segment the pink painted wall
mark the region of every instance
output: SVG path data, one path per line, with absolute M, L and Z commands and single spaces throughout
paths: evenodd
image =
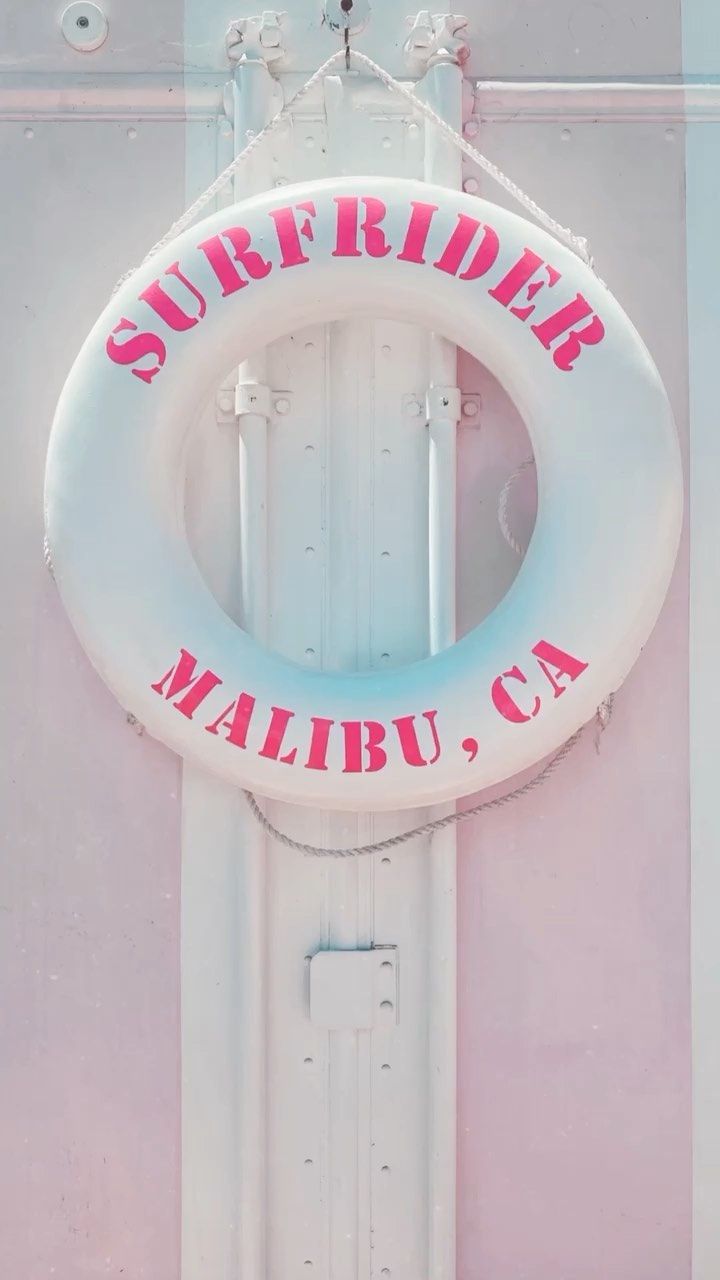
M 562 768 L 538 793 L 460 828 L 459 1279 L 464 1280 L 683 1280 L 690 1275 L 690 1130 L 688 725 L 688 578 L 685 546 L 659 625 L 615 705 L 613 720 L 596 749 L 592 731 Z M 563 142 L 559 124 L 486 127 L 483 148 L 545 204 L 589 236 L 601 272 L 641 330 L 668 386 L 683 439 L 687 433 L 683 137 L 660 124 L 574 125 Z M 483 392 L 484 410 L 479 429 L 463 428 L 460 443 L 460 616 L 466 629 L 501 595 L 516 567 L 496 528 L 494 493 L 527 448 L 524 430 L 498 387 L 468 362 L 463 369 L 463 387 Z M 528 535 L 534 486 L 523 482 L 512 505 L 516 527 Z
M 3 1275 L 18 1280 L 107 1276 L 176 1280 L 179 1273 L 179 1037 L 178 1012 L 179 764 L 169 752 L 135 733 L 86 660 L 67 622 L 43 559 L 42 491 L 46 443 L 54 405 L 72 359 L 118 277 L 182 203 L 183 131 L 171 125 L 141 126 L 132 141 L 121 124 L 34 122 L 34 137 L 25 137 L 26 122 L 3 123 L 3 160 L 22 194 L 2 202 L 3 306 L 0 312 L 0 349 L 12 353 L 0 383 L 3 458 L 0 501 L 2 608 L 0 639 L 4 750 L 0 794 L 0 1232 Z M 142 200 L 129 180 L 134 174 L 142 183 Z
M 42 562 L 42 476 L 48 424 L 69 363 L 113 283 L 184 204 L 183 127 L 144 123 L 130 142 L 124 123 L 35 123 L 31 139 L 20 122 L 2 122 L 4 156 L 19 195 L 2 203 L 5 303 L 0 314 L 2 350 L 12 350 L 12 377 L 0 380 L 2 576 L 1 671 L 5 735 L 0 923 L 0 1223 L 4 1270 L 18 1280 L 109 1275 L 177 1280 L 179 1273 L 178 764 L 167 751 L 134 733 L 79 651 Z M 690 1254 L 690 1149 L 687 750 L 687 575 L 684 557 L 658 628 L 619 700 L 597 755 L 591 735 L 541 793 L 462 829 L 460 869 L 459 1280 L 687 1280 Z M 680 428 L 686 428 L 686 341 L 684 311 L 683 138 L 660 123 L 572 125 L 566 142 L 553 122 L 482 127 L 482 146 L 556 213 L 590 236 L 601 272 L 645 335 L 673 398 Z M 681 71 L 678 1 L 566 5 L 522 5 L 492 6 L 472 69 L 477 75 L 672 75 Z M 510 405 L 480 370 L 465 366 L 463 385 L 484 395 L 481 426 L 462 428 L 460 448 L 460 617 L 465 628 L 493 604 L 515 569 L 494 525 L 496 491 L 526 446 Z M 166 0 L 152 6 L 152 32 L 119 13 L 100 70 L 176 65 L 183 38 L 181 5 Z M 0 20 L 4 56 L 36 74 L 69 64 L 46 24 L 46 5 L 9 6 Z M 72 276 L 81 264 L 86 285 L 79 291 Z

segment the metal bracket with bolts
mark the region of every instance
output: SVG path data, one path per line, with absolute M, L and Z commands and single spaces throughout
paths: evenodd
M 462 66 L 469 56 L 470 48 L 464 34 L 468 24 L 468 19 L 462 15 L 450 14 L 432 14 L 428 11 L 420 11 L 413 19 L 408 19 L 412 24 L 411 32 L 404 46 L 404 50 L 407 60 L 418 69 L 426 69 L 440 62 L 451 62 Z
M 249 61 L 261 61 L 268 64 L 283 57 L 285 53 L 281 24 L 286 14 L 278 11 L 266 10 L 261 14 L 235 20 L 231 22 L 227 30 L 225 40 L 228 59 L 232 62 Z

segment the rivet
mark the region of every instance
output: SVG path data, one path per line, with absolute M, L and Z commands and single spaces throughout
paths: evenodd
M 562 128 L 560 135 L 562 142 L 568 142 L 572 137 L 571 130 L 567 128 Z
M 309 1167 L 313 1165 L 313 1161 L 312 1158 L 306 1158 L 304 1162 L 305 1166 Z
M 388 1063 L 383 1063 L 381 1066 L 381 1070 L 384 1071 L 390 1071 L 392 1066 Z
M 471 418 L 477 416 L 479 409 L 477 402 L 473 400 L 465 400 L 462 405 L 462 413 L 464 417 Z
M 470 119 L 465 123 L 464 132 L 467 137 L 473 137 L 477 135 L 479 131 L 479 122 L 474 119 Z
M 675 130 L 669 127 L 665 131 L 665 137 L 666 141 L 671 142 L 675 141 Z
M 305 453 L 309 455 L 314 453 L 314 446 L 311 444 L 309 444 L 305 446 Z
M 304 349 L 308 353 L 312 353 L 315 349 L 315 345 L 311 340 L 305 343 Z
M 275 409 L 278 414 L 283 415 L 287 414 L 290 410 L 290 401 L 285 398 L 280 398 L 275 401 Z
M 34 130 L 30 127 L 26 127 L 24 131 L 24 137 L 29 140 L 34 138 Z
M 381 1173 L 387 1176 L 390 1172 L 390 1167 L 387 1165 L 383 1165 L 381 1168 Z
M 393 967 L 392 961 L 386 960 L 381 962 L 381 968 L 386 970 L 394 968 Z
M 280 177 L 275 179 L 274 186 L 277 187 L 281 187 L 288 184 L 288 180 L 284 177 Z
M 305 551 L 306 556 L 313 556 L 315 552 L 315 548 L 312 546 L 306 546 Z
M 477 178 L 473 177 L 468 177 L 463 184 L 463 188 L 465 192 L 473 194 L 479 190 L 479 183 Z
M 420 415 L 421 411 L 421 406 L 418 400 L 412 399 L 407 401 L 406 406 L 406 411 L 409 416 L 415 417 Z
M 127 130 L 127 135 L 128 139 L 133 140 L 137 139 L 138 133 L 136 128 L 131 126 Z
M 382 147 L 385 149 L 390 149 L 392 146 L 392 142 L 391 138 L 386 136 L 382 140 Z
M 304 1064 L 307 1068 L 311 1066 L 315 1063 L 312 1057 L 307 1057 L 305 1058 L 304 1059 Z
M 387 652 L 383 652 L 380 656 L 381 656 L 381 661 L 385 662 L 389 661 L 391 655 Z
M 234 398 L 231 392 L 221 392 L 218 398 L 218 406 L 222 412 L 231 413 L 234 408 Z
M 385 857 L 381 859 L 382 863 L 382 864 L 387 866 L 391 865 L 391 860 L 389 857 Z
M 386 559 L 386 558 L 390 558 L 390 552 L 386 550 L 381 552 L 381 558 Z
M 388 1010 L 388 1011 L 393 1009 L 393 1005 L 391 1001 L 386 1000 L 381 1002 L 380 1008 L 384 1010 Z
M 315 655 L 315 650 L 312 648 L 306 648 L 305 652 L 305 656 L 312 659 Z
M 387 357 L 391 354 L 392 349 L 390 345 L 382 345 L 381 350 L 382 354 Z
M 391 456 L 391 450 L 387 448 L 383 448 L 381 452 L 383 457 L 387 457 Z

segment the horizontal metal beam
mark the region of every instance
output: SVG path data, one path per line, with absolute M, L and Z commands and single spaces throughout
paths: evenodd
M 25 73 L 0 73 L 0 121 L 151 121 L 171 123 L 215 118 L 223 112 L 223 90 L 228 74 L 192 73 L 183 78 L 175 73 L 149 75 L 145 73 L 79 74 Z M 630 81 L 497 81 L 474 82 L 475 114 L 486 122 L 591 122 L 600 118 L 609 123 L 636 123 L 650 120 L 659 123 L 720 122 L 720 82 L 677 83 Z M 385 115 L 406 115 L 408 108 L 402 100 L 394 98 L 379 82 L 357 80 L 364 105 Z M 299 113 L 312 117 L 323 111 L 320 92 L 304 100 Z M 303 81 L 302 75 L 283 78 L 289 96 Z

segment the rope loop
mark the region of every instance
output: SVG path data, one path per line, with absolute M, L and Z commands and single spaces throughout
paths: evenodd
M 253 152 L 288 119 L 299 104 L 339 63 L 344 62 L 347 70 L 353 62 L 368 70 L 390 90 L 405 99 L 413 109 L 431 123 L 451 144 L 459 149 L 497 183 L 541 225 L 569 248 L 595 272 L 595 268 L 587 239 L 574 233 L 549 214 L 495 164 L 469 142 L 411 89 L 394 77 L 366 54 L 350 48 L 348 44 L 325 60 L 262 130 L 258 132 L 149 250 L 141 262 L 142 267 L 194 222 L 200 212 L 226 187 Z M 113 294 L 134 274 L 134 268 L 123 275 L 114 288 Z
M 510 792 L 478 803 L 466 809 L 454 810 L 446 815 L 377 842 L 351 847 L 322 847 L 296 840 L 280 830 L 268 819 L 252 792 L 245 790 L 244 795 L 251 813 L 268 836 L 285 847 L 311 857 L 343 859 L 351 857 L 375 855 L 468 821 L 482 813 L 507 806 L 543 785 L 568 757 L 580 740 L 584 732 L 585 725 L 563 744 L 537 774 Z M 609 723 L 612 715 L 614 695 L 610 695 L 598 709 L 596 718 L 598 739 Z
M 258 132 L 149 250 L 141 262 L 142 267 L 191 225 L 202 211 L 230 182 L 249 157 L 286 121 L 304 98 L 342 61 L 349 73 L 353 62 L 368 70 L 390 90 L 402 98 L 501 187 L 541 225 L 569 248 L 595 273 L 595 267 L 587 239 L 574 233 L 549 214 L 495 164 L 480 152 L 411 89 L 394 77 L 366 54 L 350 48 L 349 39 L 344 47 L 327 58 L 263 129 Z M 508 793 L 450 813 L 404 832 L 373 843 L 347 848 L 325 848 L 295 840 L 272 824 L 251 792 L 246 790 L 244 794 L 249 809 L 266 834 L 285 847 L 312 857 L 344 858 L 377 854 L 470 820 L 481 813 L 506 806 L 541 786 L 560 766 L 578 743 L 583 733 L 582 728 L 567 740 L 535 776 Z M 504 537 L 519 556 L 525 550 L 511 532 L 507 519 L 507 503 L 512 484 L 533 461 L 527 458 L 512 474 L 501 491 L 498 506 L 498 517 Z M 596 744 L 611 718 L 613 694 L 598 708 Z M 136 272 L 134 268 L 126 272 L 116 284 L 113 294 Z

